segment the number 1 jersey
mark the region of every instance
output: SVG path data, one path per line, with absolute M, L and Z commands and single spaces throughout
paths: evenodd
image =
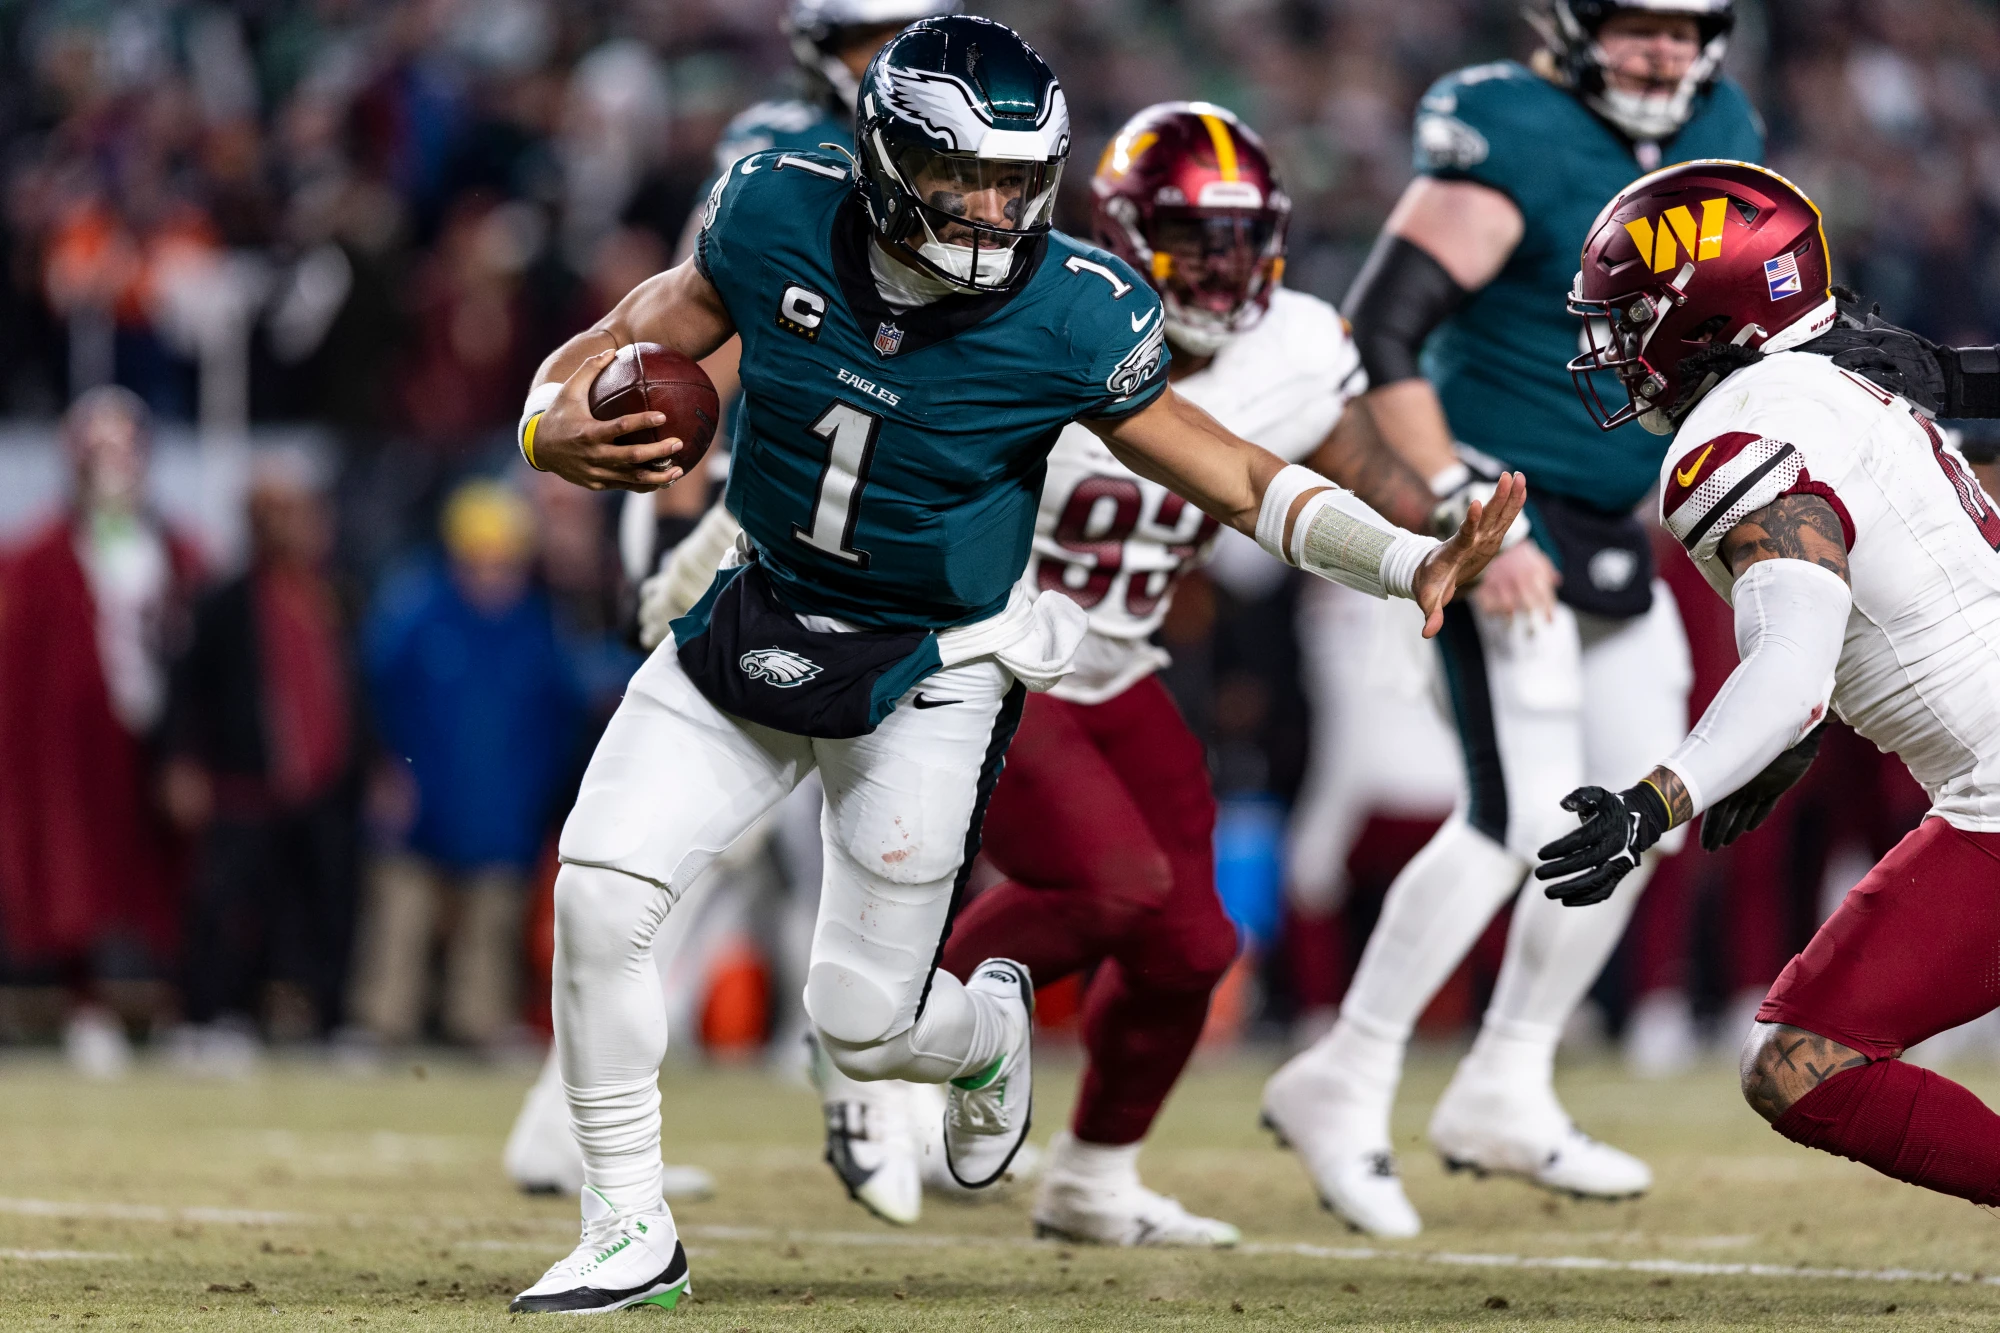
M 1969 832 L 2000 832 L 2000 516 L 1961 458 L 1908 402 L 1814 353 L 1786 351 L 1730 375 L 1698 404 L 1678 431 L 1660 476 L 1662 518 L 1712 586 L 1727 599 L 1735 581 L 1718 553 L 1723 537 L 1744 518 L 1786 494 L 1809 493 L 1824 497 L 1839 516 L 1848 548 L 1853 601 L 1830 702 L 1842 719 L 1884 751 L 1898 754 L 1933 800 L 1932 813 Z
M 1048 452 L 1065 426 L 1078 419 L 1115 420 L 1146 407 L 1164 390 L 1167 361 L 1158 299 L 1121 260 L 1058 233 L 1025 243 L 1012 284 L 1000 293 L 955 295 L 898 312 L 884 303 L 869 266 L 873 234 L 842 159 L 818 153 L 764 152 L 743 159 L 717 182 L 706 204 L 694 262 L 718 291 L 741 337 L 744 393 L 726 499 L 788 608 L 865 628 L 943 628 L 982 620 L 1003 609 L 1028 557 Z
M 1092 431 L 1073 425 L 1063 431 L 1052 454 L 1034 533 L 1034 556 L 1024 576 L 1031 591 L 1062 590 L 1089 613 L 1090 632 L 1078 654 L 1076 670 L 1052 691 L 1058 697 L 1085 705 L 1110 699 L 1164 663 L 1167 655 L 1148 639 L 1164 618 L 1174 586 L 1185 572 L 1208 560 L 1220 525 L 1177 494 L 1126 469 Z M 1339 419 L 1347 403 L 1367 386 L 1357 352 L 1339 314 L 1323 300 L 1280 287 L 1260 323 L 1223 346 L 1208 366 L 1174 382 L 1176 392 L 1213 415 L 1224 427 L 1291 462 L 1300 462 L 1315 451 Z

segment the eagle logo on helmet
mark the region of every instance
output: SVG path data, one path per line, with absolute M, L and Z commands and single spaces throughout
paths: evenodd
M 883 65 L 883 99 L 905 119 L 916 124 L 951 152 L 978 152 L 996 123 L 983 101 L 963 80 L 944 72 Z M 1065 95 L 1059 85 L 1052 84 L 1034 122 L 1051 146 L 1045 155 L 1056 156 L 1067 150 L 1069 122 Z
M 797 653 L 776 647 L 747 651 L 739 660 L 739 668 L 750 678 L 781 689 L 795 688 L 822 673 L 822 667 Z

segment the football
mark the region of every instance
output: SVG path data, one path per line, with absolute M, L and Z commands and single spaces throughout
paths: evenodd
M 639 445 L 677 437 L 684 442 L 671 461 L 685 472 L 692 469 L 707 452 L 720 417 L 719 397 L 713 384 L 695 360 L 659 344 L 644 342 L 624 345 L 597 376 L 591 387 L 589 402 L 593 416 L 602 421 L 649 410 L 662 413 L 668 418 L 664 426 L 626 433 L 615 441 L 622 445 Z

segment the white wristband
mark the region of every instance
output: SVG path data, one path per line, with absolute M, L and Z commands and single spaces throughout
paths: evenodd
M 1307 468 L 1294 464 L 1283 468 L 1266 486 L 1258 514 L 1255 536 L 1261 547 L 1273 557 L 1291 564 L 1299 563 L 1286 549 L 1284 539 L 1286 521 L 1292 507 L 1301 494 L 1333 485 L 1326 478 Z M 1297 529 L 1302 532 L 1304 514 Z
M 1334 489 L 1310 496 L 1293 527 L 1292 562 L 1309 572 L 1375 596 L 1411 597 L 1414 574 L 1427 554 L 1441 544 L 1434 539 L 1409 533 L 1389 523 L 1349 491 Z
M 560 381 L 552 381 L 535 385 L 528 394 L 517 427 L 517 446 L 521 448 L 525 459 L 526 453 L 524 438 L 527 425 L 532 418 L 548 409 L 559 395 L 562 387 Z

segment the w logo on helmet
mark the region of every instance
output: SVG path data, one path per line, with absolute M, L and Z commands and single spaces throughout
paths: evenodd
M 1680 264 L 1680 251 L 1685 250 L 1689 259 L 1696 262 L 1720 257 L 1728 200 L 1722 196 L 1701 201 L 1702 218 L 1698 235 L 1694 217 L 1686 205 L 1668 208 L 1657 220 L 1637 218 L 1623 224 L 1635 243 L 1640 258 L 1648 261 L 1654 272 L 1670 272 Z
M 771 647 L 747 652 L 739 660 L 739 668 L 749 677 L 781 689 L 792 688 L 804 683 L 821 673 L 822 668 L 811 660 L 785 649 Z

